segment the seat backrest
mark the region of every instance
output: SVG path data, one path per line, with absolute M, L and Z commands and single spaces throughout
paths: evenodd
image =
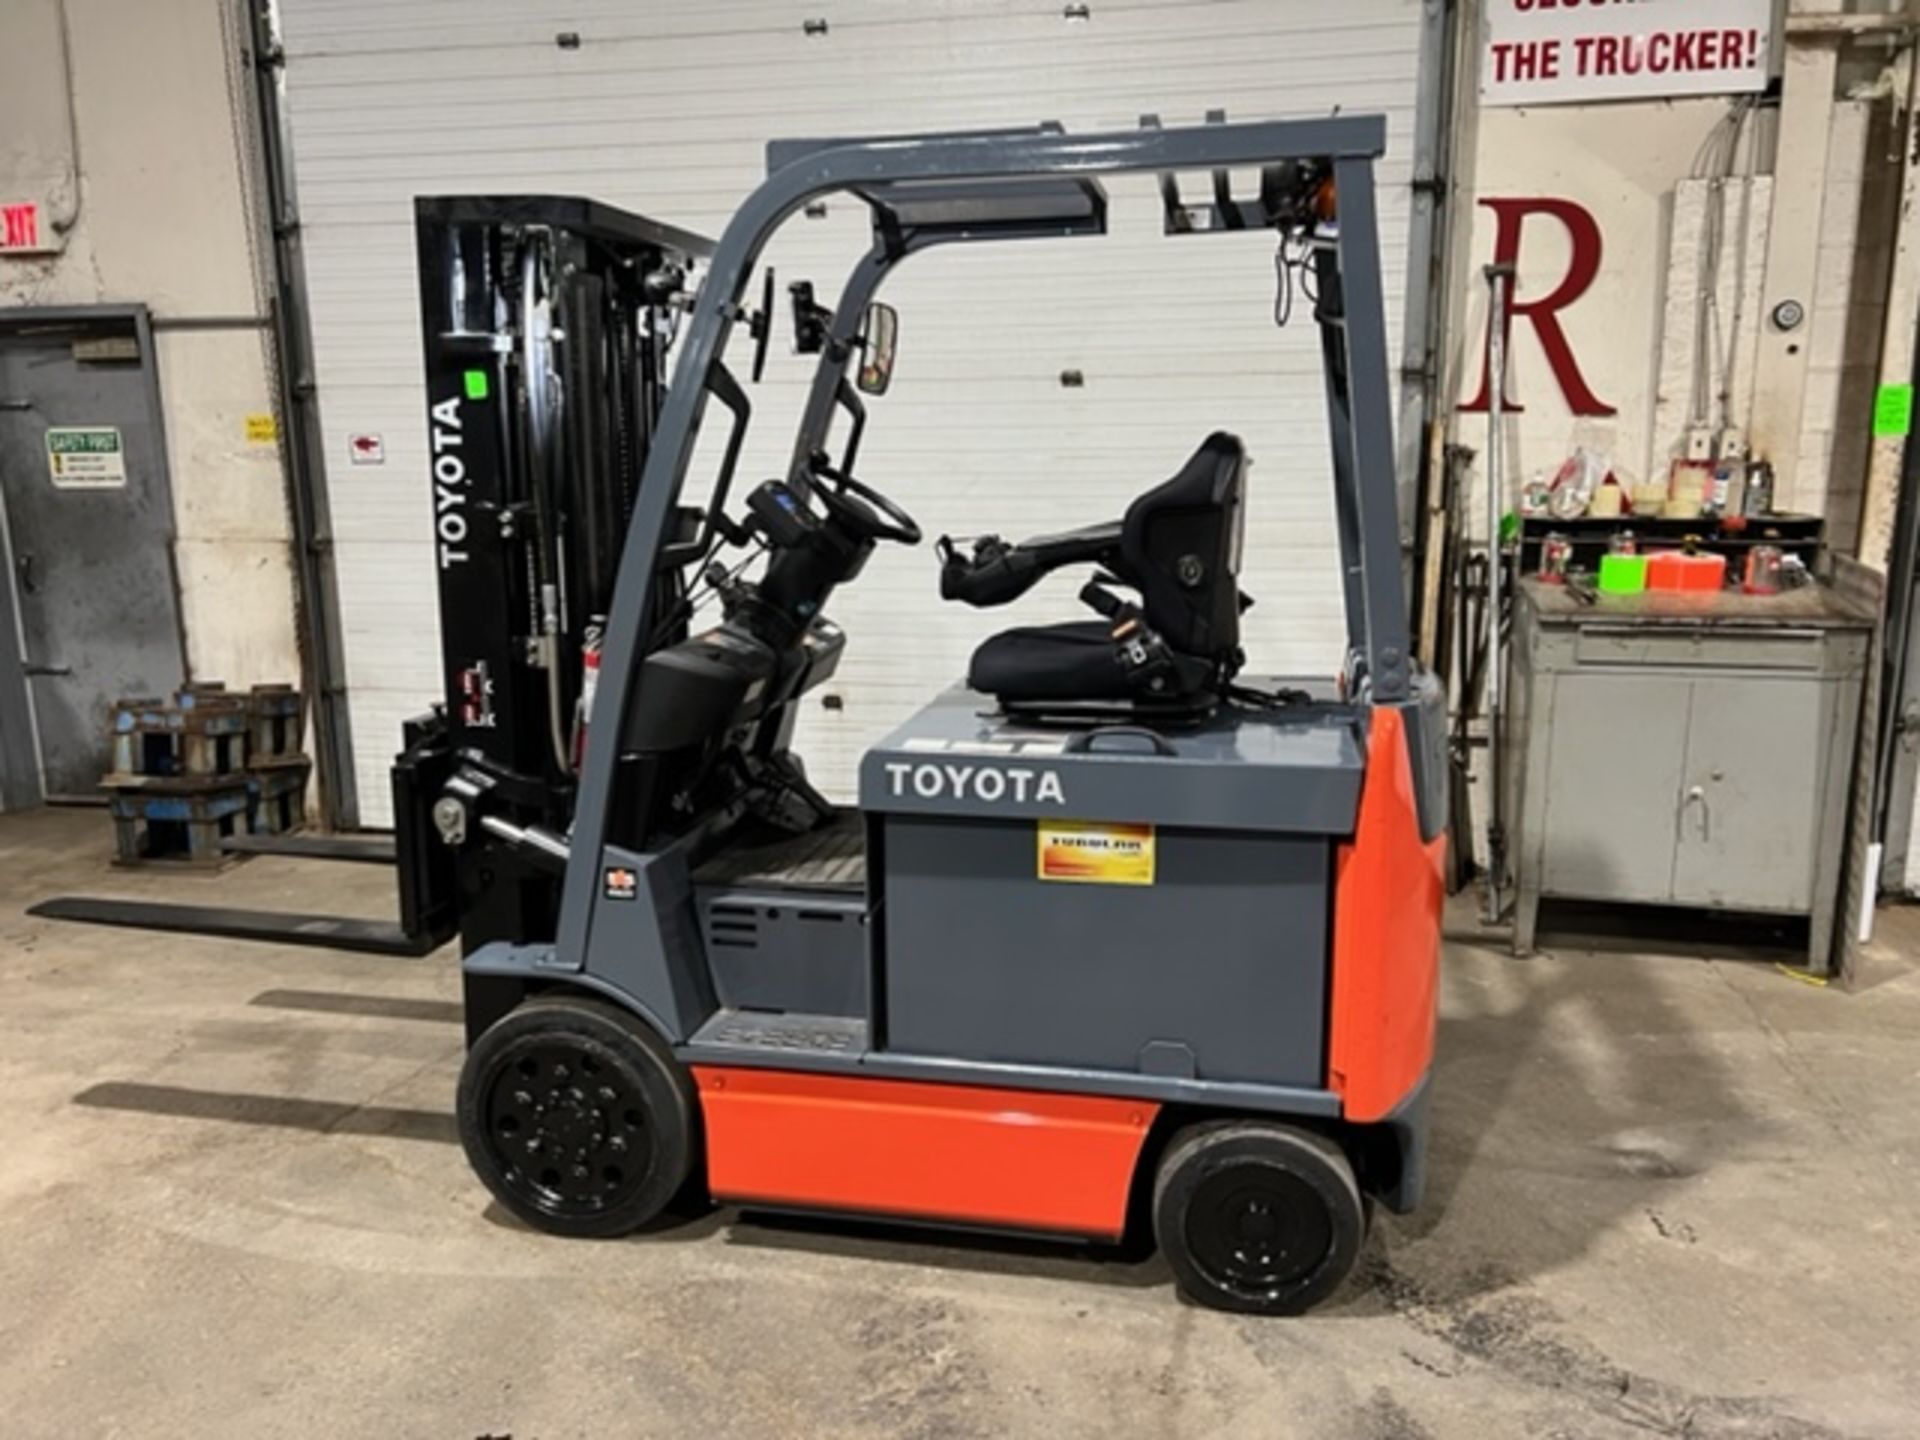
M 1237 579 L 1241 556 L 1244 478 L 1247 459 L 1242 441 L 1228 432 L 1215 431 L 1175 476 L 1135 499 L 1124 516 L 1120 547 L 1125 577 L 1140 589 L 1146 621 L 1176 650 L 1190 655 L 1226 658 L 1238 648 L 1241 605 Z

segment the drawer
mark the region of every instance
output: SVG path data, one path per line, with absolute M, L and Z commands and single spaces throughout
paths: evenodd
M 1741 630 L 1697 628 L 1590 625 L 1579 628 L 1574 647 L 1575 661 L 1581 665 L 1654 666 L 1795 670 L 1816 671 L 1822 668 L 1826 645 L 1823 632 L 1816 629 Z

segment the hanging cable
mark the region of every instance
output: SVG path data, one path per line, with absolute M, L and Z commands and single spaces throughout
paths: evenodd
M 1273 309 L 1273 320 L 1277 328 L 1285 328 L 1291 316 L 1293 293 L 1292 265 L 1288 254 L 1286 236 L 1282 233 L 1276 246 L 1274 260 L 1276 291 Z
M 1291 316 L 1296 285 L 1309 301 L 1317 303 L 1318 297 L 1313 283 L 1310 263 L 1312 242 L 1304 236 L 1281 231 L 1274 256 L 1276 288 L 1273 316 L 1276 327 L 1285 328 Z
M 77 225 L 83 206 L 83 171 L 80 127 L 78 121 L 74 63 L 72 49 L 70 20 L 66 0 L 56 0 L 55 11 L 69 144 L 68 155 L 70 190 L 61 214 L 51 217 L 51 226 L 58 234 L 68 234 Z

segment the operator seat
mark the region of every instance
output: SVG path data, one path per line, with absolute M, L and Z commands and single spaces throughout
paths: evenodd
M 1182 705 L 1216 697 L 1240 666 L 1239 616 L 1247 603 L 1237 585 L 1243 521 L 1243 490 L 1247 459 L 1241 439 L 1221 430 L 1209 436 L 1176 475 L 1136 498 L 1117 526 L 1101 527 L 1057 540 L 1028 542 L 1041 557 L 1028 584 L 1057 564 L 1089 559 L 1103 568 L 1081 597 L 1108 618 L 1012 628 L 990 637 L 973 652 L 967 684 L 1015 709 L 1082 704 Z M 1138 592 L 1137 607 L 1104 588 L 1115 581 Z M 1085 542 L 1098 535 L 1106 540 L 1096 550 Z

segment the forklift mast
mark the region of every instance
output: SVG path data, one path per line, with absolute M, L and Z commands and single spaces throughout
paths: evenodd
M 355 837 L 302 838 L 301 854 L 397 865 L 398 923 L 346 916 L 78 896 L 49 898 L 34 913 L 92 923 L 417 957 L 459 935 L 463 955 L 491 941 L 525 942 L 553 935 L 603 630 L 665 400 L 668 357 L 712 241 L 599 203 L 566 196 L 421 198 L 415 205 L 429 427 L 422 504 L 431 508 L 444 701 L 406 723 L 391 775 L 395 835 L 391 846 Z M 684 574 L 663 571 L 647 597 L 655 615 L 682 613 Z
M 601 639 L 645 461 L 662 405 L 668 351 L 690 288 L 690 272 L 713 248 L 704 238 L 589 200 L 558 197 L 420 198 L 416 214 L 427 396 L 428 447 L 444 702 L 411 725 L 393 775 L 403 919 L 424 929 L 458 925 L 464 951 L 493 939 L 523 940 L 552 932 Z M 467 836 L 464 827 L 484 810 L 484 835 Z M 676 595 L 651 597 L 665 611 Z

